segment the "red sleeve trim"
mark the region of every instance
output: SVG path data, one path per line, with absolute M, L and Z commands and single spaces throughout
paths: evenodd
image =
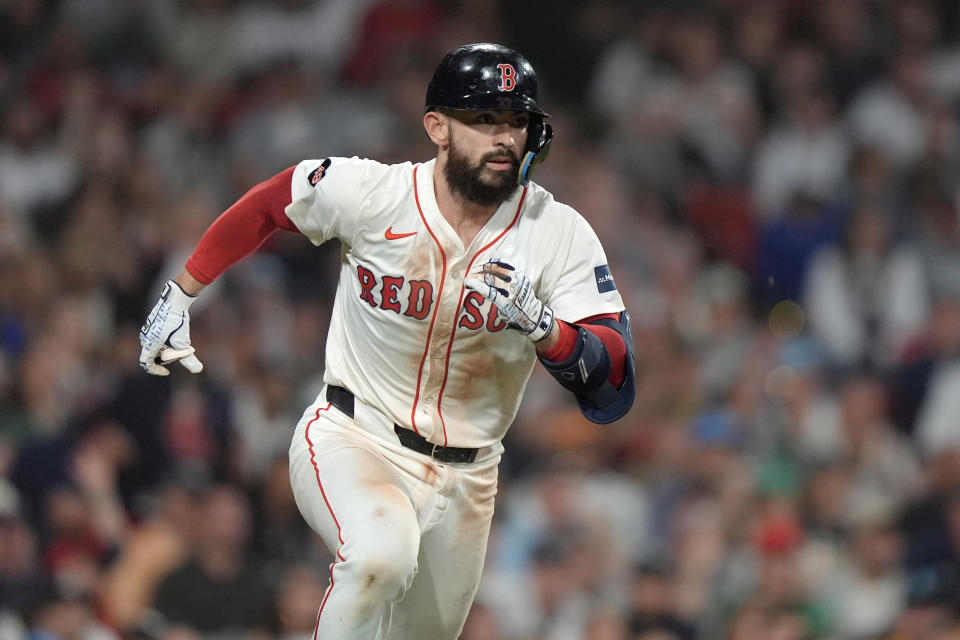
M 186 270 L 201 283 L 209 284 L 231 266 L 257 249 L 277 229 L 300 232 L 285 213 L 285 207 L 291 203 L 291 180 L 295 167 L 291 167 L 252 188 L 218 218 L 206 231 L 185 266 Z

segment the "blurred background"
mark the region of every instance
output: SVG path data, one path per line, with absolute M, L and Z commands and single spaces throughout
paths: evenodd
M 536 180 L 585 215 L 600 236 L 634 324 L 639 392 L 632 413 L 611 427 L 589 425 L 554 381 L 538 369 L 509 436 L 484 580 L 463 636 L 464 640 L 948 640 L 960 637 L 960 9 L 957 0 L 457 0 L 0 0 L 0 639 L 290 640 L 311 638 L 331 555 L 301 520 L 290 493 L 285 455 L 294 424 L 321 387 L 325 333 L 337 274 L 338 248 L 281 232 L 210 287 L 193 308 L 193 341 L 207 367 L 202 375 L 152 378 L 137 367 L 137 331 L 165 279 L 178 271 L 209 223 L 252 185 L 306 158 L 356 154 L 387 162 L 427 160 L 435 154 L 420 126 L 426 84 L 440 57 L 460 44 L 488 39 L 518 48 L 535 64 L 558 137 Z

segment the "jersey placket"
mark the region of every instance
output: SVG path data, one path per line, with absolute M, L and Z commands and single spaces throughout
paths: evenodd
M 446 444 L 445 431 L 440 410 L 438 406 L 448 360 L 447 348 L 455 325 L 463 274 L 461 264 L 464 258 L 464 252 L 458 238 L 451 236 L 433 197 L 432 174 L 432 164 L 428 163 L 426 170 L 418 175 L 419 164 L 413 170 L 413 192 L 418 212 L 433 242 L 435 269 L 433 279 L 435 298 L 433 315 L 428 331 L 419 373 L 411 420 L 415 431 L 434 443 Z
M 465 293 L 463 282 L 471 263 L 492 246 L 515 224 L 522 210 L 527 191 L 523 189 L 516 206 L 509 200 L 480 231 L 468 247 L 464 248 L 456 233 L 443 218 L 433 198 L 432 174 L 424 173 L 423 180 L 424 201 L 421 200 L 416 167 L 413 176 L 414 194 L 421 217 L 434 242 L 445 272 L 437 297 L 435 321 L 425 352 L 424 364 L 418 386 L 419 395 L 412 415 L 416 431 L 433 442 L 447 446 L 449 433 L 443 419 L 442 408 L 444 388 L 451 364 L 452 338 L 457 328 L 458 318 Z M 430 424 L 417 419 L 417 415 L 430 417 Z
M 453 343 L 452 337 L 457 328 L 464 298 L 466 294 L 463 282 L 469 271 L 475 267 L 475 263 L 485 251 L 489 249 L 511 229 L 519 217 L 526 194 L 524 189 L 517 205 L 512 221 L 501 230 L 496 230 L 496 224 L 483 227 L 465 252 L 461 247 L 458 238 L 452 241 L 456 243 L 455 248 L 445 250 L 446 255 L 452 256 L 448 266 L 450 275 L 445 282 L 441 296 L 437 327 L 432 338 L 430 347 L 431 363 L 428 385 L 431 408 L 435 411 L 432 434 L 437 435 L 442 431 L 443 445 L 447 445 L 448 433 L 442 414 L 442 407 L 444 388 L 451 364 L 450 360 Z
M 428 434 L 421 429 L 421 434 L 434 442 L 444 444 L 446 438 L 441 409 L 438 405 L 441 389 L 446 376 L 447 367 L 452 365 L 449 361 L 449 348 L 452 334 L 456 329 L 458 310 L 460 306 L 463 287 L 464 270 L 466 266 L 466 253 L 457 246 L 446 251 L 450 259 L 448 266 L 448 276 L 438 297 L 437 319 L 435 328 L 428 347 L 429 371 L 424 384 L 423 408 L 432 419 L 432 428 Z

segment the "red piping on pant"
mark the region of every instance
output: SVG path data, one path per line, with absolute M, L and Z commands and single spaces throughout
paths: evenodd
M 308 445 L 312 466 L 314 467 L 318 486 L 320 488 L 325 504 L 333 519 L 338 530 L 338 536 L 341 548 L 344 543 L 342 536 L 342 531 L 338 520 L 334 513 L 321 482 L 319 473 L 319 469 L 315 459 L 315 455 L 314 446 L 309 436 L 309 431 L 310 427 L 320 416 L 320 411 L 328 411 L 332 405 L 329 402 L 326 407 L 318 408 L 314 417 L 307 424 L 305 430 L 305 439 Z M 338 562 L 336 559 L 330 566 L 330 583 L 323 599 L 317 615 L 317 621 L 313 638 L 317 640 L 320 616 L 327 601 L 334 585 L 333 574 L 334 567 Z M 338 547 L 336 554 L 340 561 L 345 561 Z

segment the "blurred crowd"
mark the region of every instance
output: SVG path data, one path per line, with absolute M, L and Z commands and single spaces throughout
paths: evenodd
M 536 66 L 557 142 L 535 179 L 584 215 L 600 236 L 634 325 L 639 394 L 631 414 L 611 427 L 589 425 L 555 382 L 538 368 L 509 435 L 484 578 L 463 640 L 949 640 L 960 638 L 960 8 L 956 0 L 63 0 L 0 0 L 0 637 L 4 640 L 300 640 L 311 638 L 332 555 L 301 520 L 290 492 L 285 455 L 294 424 L 321 387 L 324 343 L 340 251 L 282 231 L 217 281 L 192 308 L 194 343 L 207 368 L 200 376 L 148 377 L 137 365 L 137 331 L 165 279 L 178 271 L 208 224 L 248 188 L 303 159 L 355 154 L 387 162 L 430 159 L 434 152 L 420 126 L 426 82 L 442 55 L 464 42 L 495 41 L 520 49 Z

